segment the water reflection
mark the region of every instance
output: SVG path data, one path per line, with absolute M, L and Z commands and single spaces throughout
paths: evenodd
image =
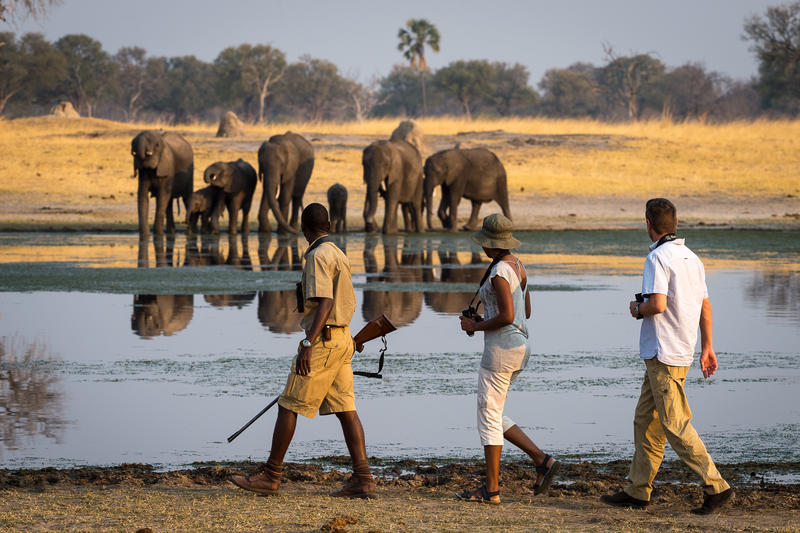
M 295 288 L 272 291 L 258 291 L 258 318 L 260 323 L 269 330 L 273 332 L 287 334 L 302 331 L 299 324 L 301 315 L 297 310 Z M 261 263 L 261 270 L 286 271 L 302 271 L 302 263 L 297 238 L 280 236 L 278 241 L 278 245 L 271 258 L 268 253 L 269 237 L 259 241 L 259 259 Z
M 414 247 L 405 239 L 395 236 L 384 236 L 370 235 L 366 237 L 363 254 L 365 270 L 367 274 L 367 284 L 385 282 L 419 283 L 423 282 L 423 250 Z M 413 323 L 419 315 L 422 309 L 423 295 L 420 291 L 373 290 L 365 288 L 363 292 L 362 316 L 366 322 L 384 313 L 397 328 Z M 375 275 L 378 271 L 378 265 L 375 255 L 375 249 L 379 241 L 383 241 L 384 267 L 380 275 Z
M 767 306 L 767 315 L 775 317 L 791 317 L 796 321 L 800 321 L 800 272 L 787 270 L 768 270 L 756 272 L 746 291 L 747 297 L 754 302 L 764 302 Z
M 478 252 L 472 252 L 469 264 L 471 268 L 466 268 L 462 266 L 456 252 L 452 250 L 444 250 L 440 248 L 435 251 L 439 260 L 441 272 L 439 279 L 436 279 L 435 271 L 433 267 L 426 269 L 424 277 L 426 282 L 435 282 L 473 284 L 477 291 L 477 284 L 482 277 L 486 265 Z M 425 304 L 435 311 L 441 313 L 458 314 L 467 307 L 470 300 L 474 295 L 475 291 L 461 292 L 435 292 L 425 291 L 424 296 Z M 433 251 L 429 251 L 426 260 L 426 265 L 432 265 L 432 259 Z
M 64 396 L 60 389 L 62 379 L 49 365 L 56 360 L 41 342 L 26 342 L 16 337 L 1 337 L 0 342 L 0 441 L 2 445 L 0 452 L 4 449 L 18 449 L 22 439 L 40 435 L 60 443 L 62 435 L 67 424 L 63 418 Z
M 193 317 L 193 295 L 162 295 L 142 294 L 133 296 L 133 311 L 131 319 L 131 327 L 134 332 L 141 337 L 150 338 L 162 335 L 169 336 L 186 328 Z

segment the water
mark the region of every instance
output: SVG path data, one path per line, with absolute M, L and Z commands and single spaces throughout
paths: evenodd
M 144 462 L 167 468 L 208 460 L 261 459 L 265 455 L 276 413 L 272 410 L 230 445 L 225 439 L 281 391 L 300 335 L 294 305 L 294 288 L 305 243 L 294 239 L 208 240 L 140 243 L 133 235 L 4 234 L 0 242 L 0 465 L 10 468 Z M 636 354 L 639 323 L 629 317 L 626 304 L 638 288 L 647 239 L 640 231 L 523 233 L 522 257 L 529 269 L 534 308 L 531 323 L 534 357 L 513 387 L 505 411 L 550 453 L 600 460 L 628 459 L 632 451 L 632 417 L 644 369 Z M 475 425 L 475 386 L 482 339 L 461 333 L 457 317 L 471 297 L 488 261 L 464 234 L 384 237 L 353 234 L 340 241 L 352 264 L 358 305 L 351 327 L 354 332 L 379 313 L 386 313 L 400 329 L 388 337 L 389 347 L 382 380 L 355 377 L 358 410 L 365 427 L 369 455 L 387 458 L 471 458 L 481 456 Z M 721 370 L 711 379 L 703 380 L 696 362 L 686 383 L 698 430 L 718 462 L 800 460 L 797 437 L 800 426 L 800 232 L 711 231 L 688 233 L 688 242 L 705 260 L 714 315 L 714 339 Z M 347 454 L 335 417 L 301 420 L 287 460 Z M 354 358 L 354 369 L 376 371 L 379 340 Z

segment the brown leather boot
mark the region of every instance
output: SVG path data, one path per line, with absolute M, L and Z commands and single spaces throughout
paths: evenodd
M 269 463 L 265 463 L 253 475 L 237 475 L 231 476 L 230 481 L 240 488 L 260 494 L 265 495 L 273 495 L 277 494 L 280 486 L 281 474 L 281 466 L 273 465 Z
M 376 498 L 375 491 L 376 485 L 374 479 L 370 476 L 369 478 L 361 476 L 356 476 L 354 475 L 347 481 L 341 489 L 329 495 L 333 497 L 356 498 L 369 499 Z

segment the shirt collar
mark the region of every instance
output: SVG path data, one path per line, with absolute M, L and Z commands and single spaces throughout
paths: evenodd
M 663 244 L 669 244 L 671 243 L 679 245 L 683 245 L 685 242 L 685 238 L 678 238 Z M 654 241 L 656 242 L 651 243 L 648 250 L 652 251 L 656 249 L 658 245 L 658 241 Z
M 308 254 L 308 253 L 314 249 L 315 248 L 314 244 L 321 239 L 329 236 L 329 234 L 323 234 L 318 237 L 318 238 L 311 242 L 306 250 L 303 255 L 304 259 Z

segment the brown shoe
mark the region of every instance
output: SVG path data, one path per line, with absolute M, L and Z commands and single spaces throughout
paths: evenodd
M 376 498 L 375 492 L 376 484 L 372 478 L 369 479 L 352 476 L 344 485 L 341 489 L 329 495 L 333 497 L 356 498 L 369 499 Z
M 613 506 L 637 509 L 644 509 L 649 505 L 649 501 L 637 499 L 629 495 L 624 491 L 618 491 L 620 492 L 610 495 L 602 495 L 600 499 L 605 503 Z
M 692 513 L 700 515 L 706 515 L 715 513 L 732 499 L 734 492 L 733 488 L 730 488 L 718 494 L 710 495 L 705 495 L 702 506 L 691 510 Z
M 240 488 L 260 494 L 265 495 L 273 495 L 277 494 L 280 486 L 280 477 L 262 467 L 262 469 L 253 475 L 235 475 L 230 477 L 230 481 Z

